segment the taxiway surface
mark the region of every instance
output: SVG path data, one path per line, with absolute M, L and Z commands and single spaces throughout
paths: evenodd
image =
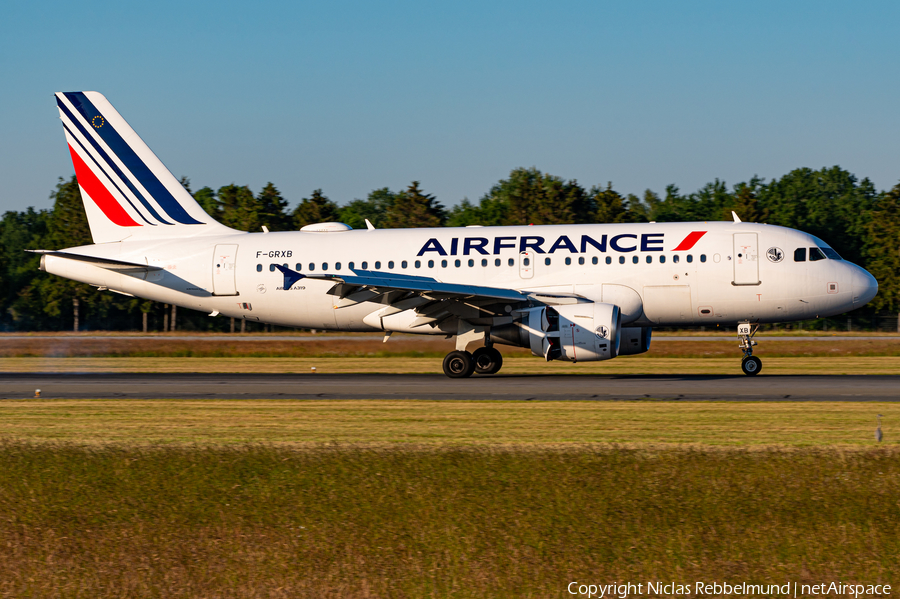
M 297 374 L 283 375 L 261 374 L 74 374 L 2 373 L 0 377 L 0 399 L 34 398 L 36 389 L 41 389 L 41 398 L 77 398 L 286 399 L 548 400 L 568 400 L 795 401 L 900 401 L 900 375 L 833 375 L 763 375 L 756 377 L 716 375 L 538 375 L 475 377 L 456 381 L 439 374 Z

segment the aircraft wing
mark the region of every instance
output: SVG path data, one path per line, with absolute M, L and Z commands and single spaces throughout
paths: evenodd
M 457 300 L 498 302 L 499 301 L 518 302 L 528 300 L 527 295 L 512 289 L 448 283 L 440 282 L 433 278 L 375 271 L 354 270 L 352 275 L 323 274 L 305 275 L 280 265 L 274 265 L 284 276 L 284 289 L 288 290 L 295 283 L 304 278 L 333 281 L 335 285 L 327 292 L 342 298 L 336 308 L 349 306 L 365 301 L 396 305 L 416 304 L 420 306 L 423 302 L 408 302 L 417 297 L 427 301 Z

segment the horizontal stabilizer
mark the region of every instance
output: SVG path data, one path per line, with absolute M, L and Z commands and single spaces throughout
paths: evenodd
M 148 265 L 92 256 L 71 253 L 67 252 L 47 250 L 25 250 L 25 251 L 39 254 L 43 256 L 50 256 L 77 261 L 90 264 L 97 267 L 125 274 L 147 273 L 149 272 L 163 270 L 161 267 Z

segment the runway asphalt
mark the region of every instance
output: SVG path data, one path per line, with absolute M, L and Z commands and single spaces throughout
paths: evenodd
M 430 374 L 382 375 L 360 374 L 66 374 L 2 373 L 0 377 L 0 399 L 34 398 L 36 389 L 41 389 L 41 398 L 206 399 L 309 399 L 542 400 L 799 401 L 900 401 L 900 375 L 865 376 L 861 375 L 761 375 L 757 377 L 714 375 L 537 375 L 476 377 L 460 380 Z
M 381 335 L 351 335 L 331 334 L 295 336 L 271 334 L 267 335 L 174 335 L 164 334 L 160 335 L 148 334 L 96 335 L 75 334 L 25 335 L 15 335 L 5 334 L 0 336 L 0 341 L 9 340 L 63 340 L 74 342 L 81 340 L 104 340 L 111 341 L 133 339 L 148 341 L 195 341 L 218 342 L 263 341 L 295 342 L 299 343 L 317 341 L 382 341 Z M 846 341 L 877 340 L 900 341 L 900 335 L 860 335 L 850 336 L 846 335 L 802 336 L 774 336 L 758 335 L 755 339 L 766 341 Z M 711 335 L 699 336 L 667 336 L 655 334 L 652 342 L 679 341 L 736 341 L 736 336 Z M 401 335 L 393 338 L 409 341 L 431 341 L 443 339 L 439 336 L 427 335 Z

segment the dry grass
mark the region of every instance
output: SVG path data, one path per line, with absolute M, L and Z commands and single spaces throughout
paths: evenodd
M 811 403 L 620 402 L 514 401 L 474 402 L 465 401 L 303 400 L 97 400 L 9 400 L 0 402 L 0 437 L 16 441 L 135 445 L 229 445 L 255 443 L 308 446 L 334 442 L 379 446 L 485 446 L 548 447 L 613 443 L 636 447 L 654 446 L 781 447 L 874 447 L 875 414 L 884 414 L 885 446 L 900 445 L 900 408 L 900 403 L 841 402 Z
M 64 337 L 0 338 L 0 357 L 290 357 L 295 358 L 318 357 L 418 357 L 441 358 L 455 347 L 452 340 L 417 336 L 396 336 L 385 344 L 379 335 L 363 339 L 338 335 L 324 337 L 296 336 L 273 336 L 268 340 L 242 340 L 224 335 L 203 337 L 199 340 L 171 339 L 165 336 L 85 338 L 73 335 Z M 757 352 L 762 357 L 846 357 L 900 356 L 900 337 L 873 337 L 865 339 L 841 340 L 839 336 L 830 340 L 777 340 L 760 337 Z M 664 336 L 656 340 L 646 356 L 660 358 L 722 358 L 739 356 L 736 337 L 730 335 L 714 341 L 666 341 Z M 498 346 L 507 357 L 524 357 L 530 355 L 528 349 Z
M 241 358 L 229 357 L 216 358 L 132 357 L 108 358 L 7 358 L 0 360 L 0 372 L 49 372 L 72 373 L 115 372 L 206 373 L 228 372 L 279 373 L 309 373 L 314 366 L 319 373 L 441 373 L 441 357 L 394 357 Z M 740 374 L 740 354 L 735 351 L 726 358 L 659 358 L 652 355 L 627 356 L 604 362 L 569 363 L 556 361 L 549 363 L 534 357 L 505 357 L 502 373 L 507 374 L 671 374 L 676 375 L 717 374 Z M 776 374 L 897 374 L 900 370 L 900 356 L 852 357 L 767 357 L 760 352 L 765 362 L 761 376 Z

